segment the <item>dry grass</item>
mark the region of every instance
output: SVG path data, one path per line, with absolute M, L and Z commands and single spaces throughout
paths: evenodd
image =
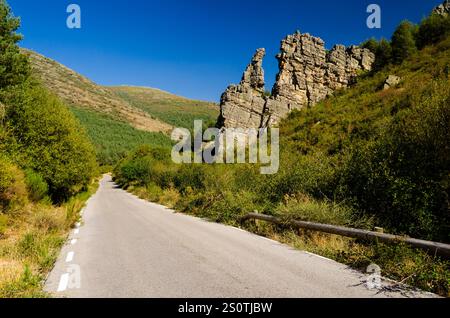
M 131 105 L 113 92 L 106 88 L 96 84 L 68 68 L 54 61 L 32 51 L 26 50 L 22 50 L 29 58 L 34 72 L 44 85 L 69 105 L 80 107 L 114 116 L 114 117 L 130 124 L 135 128 L 146 131 L 167 133 L 172 130 L 172 126 L 166 123 L 152 117 L 145 112 Z
M 0 298 L 46 297 L 50 296 L 43 291 L 43 281 L 52 268 L 57 258 L 70 230 L 79 219 L 79 213 L 90 195 L 97 190 L 97 181 L 90 186 L 89 191 L 78 195 L 62 206 L 56 207 L 45 203 L 29 204 L 8 214 L 8 221 L 6 229 L 0 239 Z

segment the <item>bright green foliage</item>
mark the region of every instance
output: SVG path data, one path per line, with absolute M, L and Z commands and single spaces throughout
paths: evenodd
M 34 202 L 38 202 L 42 200 L 47 196 L 48 192 L 48 186 L 42 176 L 32 170 L 29 169 L 25 171 L 26 182 L 29 194 L 29 198 Z
M 443 40 L 450 35 L 450 16 L 445 17 L 437 14 L 434 14 L 427 18 L 424 19 L 420 25 L 416 38 L 417 45 L 419 49 L 431 44 L 437 43 Z
M 54 200 L 63 200 L 83 189 L 90 181 L 96 170 L 95 151 L 88 141 L 84 132 L 80 125 L 65 105 L 58 99 L 39 86 L 32 83 L 25 83 L 19 88 L 12 91 L 7 100 L 7 117 L 8 126 L 12 134 L 18 142 L 18 151 L 15 155 L 22 166 L 32 169 L 41 175 L 49 187 L 49 193 Z
M 150 145 L 156 147 L 170 148 L 172 143 L 169 137 L 161 133 L 154 133 L 137 130 L 128 124 L 114 119 L 106 115 L 79 108 L 72 107 L 71 110 L 86 129 L 91 141 L 96 147 L 98 160 L 100 164 L 105 165 L 115 164 L 119 160 L 125 157 L 127 153 L 140 145 Z
M 403 108 L 393 119 L 380 139 L 355 151 L 343 171 L 343 179 L 348 191 L 345 195 L 354 196 L 357 200 L 360 209 L 377 216 L 384 226 L 418 237 L 450 241 L 450 220 L 449 205 L 450 183 L 450 81 L 439 83 L 433 83 L 418 95 L 412 94 L 404 101 Z
M 12 209 L 23 206 L 26 202 L 27 196 L 27 192 L 23 174 L 21 170 L 9 160 L 1 155 L 0 158 L 0 216 L 2 212 L 7 212 Z
M 393 63 L 397 64 L 401 64 L 405 59 L 413 55 L 417 50 L 415 42 L 415 36 L 416 28 L 413 24 L 408 21 L 403 21 L 398 27 L 394 33 L 392 37 L 391 43 L 392 49 L 392 59 Z
M 30 69 L 26 57 L 20 53 L 17 44 L 23 37 L 15 32 L 20 26 L 20 19 L 13 17 L 13 16 L 9 7 L 4 0 L 0 0 L 0 90 L 10 86 L 22 83 L 30 75 Z
M 30 69 L 27 58 L 20 53 L 17 43 L 21 40 L 21 36 L 15 33 L 20 25 L 19 19 L 13 17 L 11 12 L 5 1 L 1 0 L 0 7 L 0 151 L 9 156 L 16 165 L 35 172 L 28 173 L 30 195 L 33 200 L 38 200 L 46 195 L 48 184 L 48 191 L 52 198 L 59 201 L 66 199 L 86 186 L 95 172 L 96 166 L 94 150 L 87 140 L 79 124 L 65 106 L 55 97 L 47 92 L 30 78 Z M 2 196 L 7 197 L 12 195 L 10 190 Z M 34 173 L 39 175 L 45 180 L 40 180 Z M 8 170 L 2 171 L 4 175 Z M 13 168 L 20 171 L 18 167 Z

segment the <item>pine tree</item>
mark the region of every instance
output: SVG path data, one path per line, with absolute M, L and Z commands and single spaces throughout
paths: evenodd
M 392 50 L 391 43 L 387 40 L 383 38 L 379 43 L 378 47 L 375 53 L 376 55 L 376 59 L 374 67 L 375 70 L 380 70 L 387 65 L 391 63 L 392 63 Z
M 392 47 L 392 57 L 393 63 L 397 64 L 401 64 L 404 60 L 414 54 L 417 50 L 415 39 L 416 27 L 408 21 L 403 21 L 398 27 L 394 33 L 392 37 L 391 45 Z
M 446 38 L 450 35 L 450 15 L 444 16 L 436 14 L 432 14 L 431 16 L 423 20 L 420 26 L 416 38 L 417 46 L 420 50 L 427 45 L 438 43 Z
M 22 38 L 22 36 L 16 32 L 20 26 L 20 19 L 13 16 L 10 8 L 4 0 L 0 0 L 0 90 L 15 85 L 22 83 L 28 78 L 30 71 L 28 61 L 25 55 L 21 54 L 18 43 Z

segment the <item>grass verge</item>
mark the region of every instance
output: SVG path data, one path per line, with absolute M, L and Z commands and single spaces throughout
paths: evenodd
M 91 195 L 95 193 L 98 187 L 98 179 L 89 185 L 88 190 L 75 196 L 63 205 L 56 207 L 44 202 L 33 204 L 29 204 L 25 207 L 6 216 L 0 222 L 4 227 L 0 240 L 0 298 L 45 298 L 51 296 L 43 291 L 44 281 L 51 270 L 70 231 L 79 219 L 81 210 Z

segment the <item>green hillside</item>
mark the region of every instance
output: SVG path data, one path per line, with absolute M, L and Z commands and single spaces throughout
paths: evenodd
M 99 163 L 103 165 L 114 164 L 128 152 L 143 144 L 159 147 L 171 146 L 170 134 L 174 127 L 192 127 L 195 119 L 201 119 L 208 123 L 214 123 L 218 116 L 218 106 L 211 103 L 187 99 L 155 89 L 132 87 L 107 87 L 101 86 L 59 63 L 30 50 L 21 50 L 29 59 L 34 74 L 45 87 L 63 100 L 85 128 L 96 149 Z
M 216 104 L 205 102 L 186 99 L 160 90 L 141 87 L 119 86 L 121 87 L 111 87 L 110 89 L 118 94 L 122 98 L 135 107 L 145 111 L 153 117 L 170 124 L 175 127 L 192 128 L 194 120 L 201 120 L 213 127 L 219 115 L 219 108 Z
M 109 115 L 91 111 L 81 108 L 72 107 L 71 110 L 86 129 L 89 136 L 97 151 L 97 160 L 102 164 L 107 165 L 111 165 L 115 163 L 120 159 L 126 156 L 128 152 L 140 145 L 151 145 L 157 147 L 171 147 L 172 143 L 169 137 L 162 133 L 149 132 L 136 129 L 129 124 L 121 121 L 116 120 Z

